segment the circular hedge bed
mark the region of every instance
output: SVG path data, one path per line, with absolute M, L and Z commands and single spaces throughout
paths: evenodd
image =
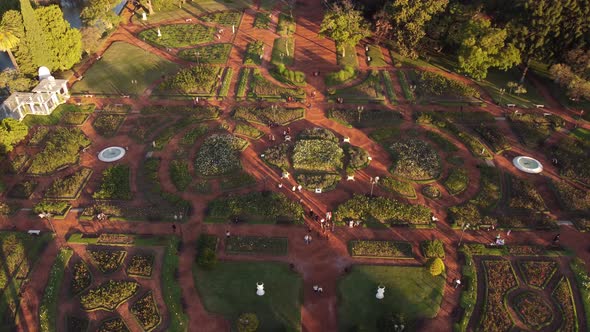
M 391 172 L 408 179 L 415 181 L 427 181 L 436 179 L 440 176 L 441 168 L 441 161 L 435 149 L 429 144 L 417 139 L 409 139 L 393 143 L 390 148 L 394 155 L 394 165 L 391 170 Z
M 441 197 L 441 193 L 439 189 L 436 186 L 430 185 L 426 186 L 422 189 L 422 191 L 423 195 L 431 199 L 438 199 Z
M 512 306 L 519 317 L 525 325 L 533 330 L 538 330 L 550 324 L 553 319 L 553 311 L 550 305 L 546 303 L 544 299 L 538 294 L 531 292 L 525 292 L 515 297 L 512 302 Z

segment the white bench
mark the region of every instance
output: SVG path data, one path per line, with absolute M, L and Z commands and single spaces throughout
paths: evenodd
M 516 104 L 506 104 L 507 107 L 516 107 Z
M 544 108 L 545 106 L 541 104 L 535 104 L 535 107 L 538 108 Z
M 34 235 L 39 236 L 41 231 L 39 230 L 28 230 L 27 234 L 28 233 L 30 235 Z

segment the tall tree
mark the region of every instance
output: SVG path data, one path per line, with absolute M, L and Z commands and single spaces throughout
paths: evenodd
M 402 56 L 414 57 L 418 57 L 417 47 L 426 34 L 425 29 L 425 25 L 431 20 L 434 15 L 443 11 L 448 4 L 448 0 L 394 0 L 386 3 L 383 9 L 384 13 L 379 15 L 382 19 L 390 20 L 391 28 L 390 36 L 394 47 Z
M 356 9 L 350 0 L 345 0 L 341 2 L 333 4 L 326 13 L 322 22 L 319 33 L 332 39 L 342 48 L 342 56 L 345 57 L 345 46 L 355 46 L 363 39 L 371 35 L 368 24 L 362 15 L 362 11 Z
M 46 66 L 53 70 L 65 70 L 69 69 L 80 60 L 82 52 L 82 46 L 81 33 L 77 29 L 71 28 L 69 24 L 63 17 L 63 13 L 58 5 L 42 6 L 34 11 L 39 22 L 45 27 L 44 32 L 47 45 L 47 49 L 50 56 L 50 61 Z
M 485 79 L 489 68 L 493 67 L 506 70 L 520 63 L 520 52 L 514 45 L 506 43 L 507 33 L 506 29 L 495 28 L 491 26 L 491 21 L 487 18 L 481 17 L 477 17 L 467 22 L 462 30 L 460 47 L 458 51 L 458 61 L 460 70 L 470 76 L 478 80 Z
M 103 30 L 107 30 L 111 29 L 120 22 L 120 18 L 113 10 L 119 1 L 117 0 L 90 0 L 83 10 L 80 16 L 85 25 L 98 27 Z
M 575 100 L 582 98 L 590 101 L 590 50 L 576 49 L 567 53 L 565 57 L 565 63 L 561 63 L 550 66 L 550 73 L 555 82 L 567 89 L 567 93 L 569 97 Z
M 27 136 L 28 132 L 28 127 L 24 124 L 14 119 L 10 118 L 6 118 L 0 122 L 0 155 L 4 154 L 13 150 L 15 146 Z
M 24 42 L 28 43 L 31 54 L 33 64 L 37 67 L 46 66 L 50 63 L 50 55 L 48 51 L 45 35 L 43 32 L 31 5 L 29 0 L 20 0 L 21 10 L 26 38 Z
M 5 26 L 12 31 L 15 36 L 20 40 L 13 52 L 15 59 L 19 66 L 21 73 L 31 75 L 37 71 L 37 67 L 33 62 L 31 53 L 29 50 L 29 45 L 26 41 L 26 36 L 21 13 L 16 10 L 10 10 L 5 12 L 0 23 L 1 25 Z
M 514 44 L 520 51 L 524 68 L 520 81 L 522 83 L 525 78 L 529 68 L 530 62 L 534 59 L 551 62 L 555 59 L 555 55 L 549 46 L 551 39 L 560 36 L 560 27 L 562 20 L 562 14 L 563 6 L 562 1 L 546 0 L 522 0 L 517 3 L 515 10 L 520 14 L 510 24 L 510 28 L 514 37 Z
M 14 33 L 11 28 L 5 25 L 0 24 L 0 51 L 7 52 L 13 65 L 16 70 L 18 70 L 18 65 L 12 51 L 18 44 L 20 40 Z

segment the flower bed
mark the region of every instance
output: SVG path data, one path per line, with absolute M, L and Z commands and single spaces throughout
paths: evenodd
M 525 324 L 525 325 L 533 330 L 539 330 L 550 324 L 553 319 L 553 314 L 552 309 L 538 294 L 530 292 L 525 292 L 518 295 L 513 301 L 513 306 L 516 313 Z
M 215 95 L 216 91 L 221 79 L 223 68 L 206 64 L 200 64 L 192 67 L 181 69 L 180 71 L 160 84 L 159 89 L 161 93 L 166 94 L 173 93 L 197 95 L 206 97 Z
M 295 121 L 303 119 L 305 116 L 305 110 L 302 108 L 288 108 L 278 107 L 274 109 L 270 107 L 265 108 L 240 106 L 234 109 L 233 117 L 242 120 L 249 122 L 261 124 L 263 125 L 276 124 L 283 126 Z
M 130 176 L 130 170 L 128 165 L 118 164 L 120 165 L 111 166 L 103 171 L 100 188 L 93 194 L 93 198 L 97 199 L 118 200 L 127 200 L 131 199 Z
M 518 266 L 526 283 L 532 286 L 540 288 L 544 288 L 557 270 L 557 263 L 554 261 L 538 261 L 519 261 Z
M 412 251 L 412 247 L 409 242 L 387 241 L 357 240 L 349 241 L 349 252 L 352 257 L 378 258 L 405 259 L 413 259 Z
M 253 42 L 248 44 L 245 55 L 244 60 L 244 64 L 249 65 L 261 65 L 262 61 L 262 57 L 264 52 L 264 43 L 261 41 L 255 41 Z
M 106 137 L 111 137 L 115 135 L 126 117 L 125 115 L 117 114 L 101 114 L 94 120 L 93 125 L 94 128 L 99 135 Z
M 347 163 L 346 170 L 347 168 L 347 173 L 351 173 L 365 168 L 369 165 L 370 161 L 368 152 L 362 148 L 355 146 L 347 145 L 343 148 L 347 156 Z
M 263 223 L 288 222 L 300 224 L 303 223 L 304 213 L 302 206 L 296 202 L 289 199 L 284 195 L 279 193 L 261 192 L 253 192 L 244 195 L 221 197 L 210 202 L 208 208 L 208 218 L 206 221 L 228 222 L 232 217 L 237 217 L 241 220 Z
M 18 183 L 9 190 L 8 195 L 13 198 L 24 199 L 29 199 L 34 192 L 38 185 L 38 182 L 31 180 L 25 180 Z
M 169 165 L 170 178 L 172 182 L 178 191 L 185 191 L 188 187 L 192 180 L 192 177 L 189 171 L 188 162 L 183 160 L 172 160 Z
M 445 152 L 450 153 L 458 151 L 458 149 L 456 145 L 447 139 L 443 136 L 435 132 L 431 131 L 427 131 L 426 133 L 426 137 L 433 142 L 440 148 Z
M 333 89 L 327 89 L 331 100 L 335 100 L 338 98 L 343 98 L 343 102 L 350 103 L 362 103 L 385 102 L 385 97 L 383 94 L 383 87 L 379 71 L 371 71 L 367 77 L 361 82 L 355 85 L 335 90 Z
M 217 44 L 213 44 L 200 47 L 187 49 L 183 49 L 178 52 L 178 57 L 188 61 L 198 61 L 199 63 L 218 64 L 225 64 L 229 57 L 232 48 L 232 44 L 228 43 L 221 43 Z
M 582 212 L 586 211 L 590 211 L 590 190 L 581 190 L 570 185 L 564 181 L 551 181 L 552 188 L 559 198 L 559 201 L 563 208 L 567 209 L 571 211 L 578 211 Z
M 28 171 L 30 174 L 41 175 L 51 173 L 67 165 L 73 164 L 78 161 L 80 150 L 90 144 L 90 142 L 79 128 L 64 128 L 60 127 L 55 130 L 50 132 L 46 140 L 44 148 L 34 156 Z
M 151 277 L 154 262 L 154 258 L 155 258 L 153 254 L 134 254 L 131 258 L 127 266 L 126 273 L 131 276 Z
M 89 324 L 89 320 L 70 316 L 69 315 L 66 319 L 66 331 L 71 332 L 87 332 L 88 330 Z
M 157 305 L 153 296 L 152 292 L 150 291 L 140 298 L 131 306 L 130 310 L 137 320 L 144 331 L 151 331 L 159 325 L 161 321 L 161 317 L 158 311 Z
M 47 127 L 37 127 L 33 132 L 29 140 L 28 145 L 32 146 L 36 146 L 41 145 L 41 144 L 47 136 L 49 133 L 50 129 Z
M 286 169 L 290 167 L 290 163 L 288 154 L 291 147 L 286 143 L 280 143 L 280 144 L 267 148 L 264 152 L 264 161 L 271 165 L 279 168 L 280 169 Z
M 236 98 L 240 99 L 245 97 L 247 91 L 249 79 L 252 71 L 252 68 L 242 68 L 240 74 L 237 85 L 236 90 Z
M 129 330 L 122 319 L 118 317 L 114 317 L 116 318 L 111 318 L 103 321 L 98 328 L 97 332 L 129 332 Z
M 240 236 L 233 236 L 225 240 L 225 252 L 231 254 L 259 254 L 279 256 L 287 255 L 288 247 L 288 242 L 287 238 L 277 237 Z
M 103 250 L 87 250 L 93 264 L 103 273 L 107 274 L 118 270 L 121 265 L 126 254 L 126 250 L 115 250 L 111 251 Z
M 469 183 L 469 179 L 468 174 L 466 170 L 462 168 L 452 168 L 449 175 L 444 182 L 444 186 L 445 186 L 451 195 L 457 195 L 461 193 L 467 189 Z
M 590 168 L 586 166 L 590 163 L 590 148 L 588 144 L 570 137 L 564 137 L 556 144 L 551 147 L 551 149 L 543 149 L 549 152 L 547 157 L 556 158 L 558 161 L 559 174 L 563 176 L 579 182 L 587 186 L 590 186 Z
M 509 261 L 503 260 L 482 260 L 485 273 L 485 288 L 486 292 L 484 310 L 481 320 L 480 325 L 483 331 L 506 331 L 510 330 L 513 324 L 509 314 L 504 305 L 504 298 L 507 292 L 518 286 L 518 282 L 515 276 Z
M 392 192 L 397 193 L 407 198 L 413 199 L 417 198 L 417 195 L 415 189 L 411 183 L 404 181 L 398 179 L 394 177 L 384 177 L 378 182 L 380 186 L 388 191 Z
M 574 305 L 574 301 L 570 283 L 566 277 L 563 277 L 558 284 L 554 290 L 552 295 L 556 300 L 561 310 L 562 316 L 562 323 L 559 331 L 578 331 L 578 327 L 577 314 L 576 309 Z
M 199 125 L 196 127 L 191 129 L 185 133 L 181 139 L 180 143 L 183 145 L 190 146 L 194 145 L 195 143 L 199 138 L 204 136 L 208 131 L 208 126 L 204 125 Z
M 301 139 L 296 142 L 292 156 L 293 166 L 296 170 L 307 171 L 336 171 L 343 168 L 343 164 L 342 160 L 344 155 L 342 148 L 336 143 L 327 140 L 305 139 Z
M 392 168 L 391 172 L 408 179 L 416 181 L 427 181 L 435 179 L 440 176 L 441 163 L 438 155 L 431 145 L 420 140 L 416 139 L 407 139 L 407 140 L 396 142 L 391 145 L 391 149 L 394 153 L 395 164 Z
M 198 174 L 205 176 L 217 176 L 229 173 L 240 169 L 239 151 L 242 151 L 248 145 L 247 141 L 228 134 L 216 134 L 206 138 L 197 154 L 195 162 L 195 169 Z
M 222 191 L 226 191 L 239 189 L 255 185 L 258 181 L 253 176 L 245 172 L 238 172 L 222 178 L 220 182 L 220 187 Z
M 92 280 L 92 275 L 87 265 L 82 261 L 78 261 L 80 262 L 75 263 L 72 269 L 71 291 L 73 295 L 77 295 L 88 288 L 91 284 Z
M 109 280 L 99 286 L 92 288 L 85 293 L 81 295 L 80 300 L 82 308 L 87 311 L 100 310 L 114 311 L 117 307 L 130 298 L 136 293 L 140 285 L 134 281 L 121 281 Z
M 422 193 L 423 195 L 428 198 L 433 199 L 438 199 L 441 197 L 441 193 L 437 186 L 432 185 L 428 185 L 424 187 L 423 186 Z
M 49 201 L 43 200 L 36 204 L 33 208 L 33 212 L 36 214 L 47 213 L 51 214 L 53 218 L 63 219 L 70 210 L 71 206 L 67 201 Z
M 359 195 L 354 195 L 351 199 L 339 205 L 335 212 L 335 221 L 341 223 L 345 223 L 351 220 L 361 220 L 366 222 L 374 220 L 391 225 L 401 225 L 405 224 L 416 225 L 430 225 L 431 221 L 431 212 L 426 206 L 406 204 L 396 200 L 383 197 L 379 197 L 371 199 L 365 196 Z
M 538 212 L 545 211 L 546 207 L 542 197 L 531 183 L 513 176 L 510 176 L 510 194 L 509 207 L 517 209 L 523 209 Z
M 340 174 L 324 173 L 298 173 L 295 178 L 297 182 L 302 185 L 302 187 L 310 191 L 314 191 L 318 188 L 322 189 L 323 192 L 335 189 L 337 184 L 342 178 Z
M 465 84 L 455 80 L 449 79 L 442 75 L 433 72 L 421 71 L 418 75 L 417 86 L 416 91 L 421 95 L 443 96 L 470 97 L 479 98 L 479 93 L 473 88 Z
M 140 32 L 138 36 L 141 39 L 155 45 L 166 48 L 178 48 L 196 45 L 212 41 L 215 33 L 215 28 L 206 26 L 201 24 L 175 24 L 171 25 L 163 25 Z M 161 33 L 161 36 L 158 36 L 158 29 Z
M 264 133 L 256 128 L 252 126 L 245 123 L 239 122 L 241 123 L 237 123 L 234 130 L 234 134 L 237 135 L 243 136 L 256 140 L 260 139 L 263 135 Z
M 476 126 L 475 130 L 492 149 L 495 153 L 499 153 L 510 148 L 510 145 L 507 140 L 505 135 L 494 125 L 481 123 L 477 128 Z
M 134 241 L 134 237 L 130 235 L 124 234 L 115 234 L 109 233 L 107 234 L 100 234 L 97 240 L 98 245 L 99 244 L 132 244 Z
M 301 100 L 305 98 L 305 91 L 299 88 L 288 88 L 279 86 L 275 83 L 269 81 L 261 74 L 259 69 L 255 69 L 254 68 L 250 85 L 251 89 L 250 90 L 249 97 L 255 99 L 262 99 L 274 101 L 285 100 L 290 98 L 294 100 Z
M 484 210 L 489 210 L 496 206 L 502 195 L 502 191 L 500 174 L 496 167 L 480 167 L 480 184 L 479 191 L 476 196 L 469 201 Z
M 49 186 L 45 193 L 45 198 L 64 199 L 74 199 L 78 198 L 82 190 L 87 183 L 93 171 L 89 168 L 82 168 L 74 173 L 56 178 Z
M 242 16 L 242 11 L 222 11 L 220 12 L 215 12 L 204 15 L 199 17 L 199 19 L 205 22 L 209 22 L 216 23 L 220 25 L 231 27 L 232 26 L 238 26 L 241 20 Z
M 421 242 L 420 246 L 424 257 L 429 258 L 439 258 L 444 259 L 445 257 L 444 245 L 442 241 L 437 239 L 433 240 L 426 240 Z
M 68 112 L 64 113 L 61 119 L 61 123 L 64 125 L 70 125 L 81 126 L 89 117 L 91 113 L 81 112 Z

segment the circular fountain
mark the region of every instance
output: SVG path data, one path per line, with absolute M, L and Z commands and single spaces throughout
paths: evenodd
M 541 163 L 537 160 L 533 158 L 525 156 L 518 156 L 513 159 L 513 163 L 515 167 L 524 172 L 534 174 L 541 173 L 543 169 L 543 167 Z
M 113 162 L 119 160 L 125 156 L 126 150 L 121 147 L 117 147 L 113 146 L 114 147 L 109 147 L 102 150 L 98 155 L 98 159 L 104 162 Z

